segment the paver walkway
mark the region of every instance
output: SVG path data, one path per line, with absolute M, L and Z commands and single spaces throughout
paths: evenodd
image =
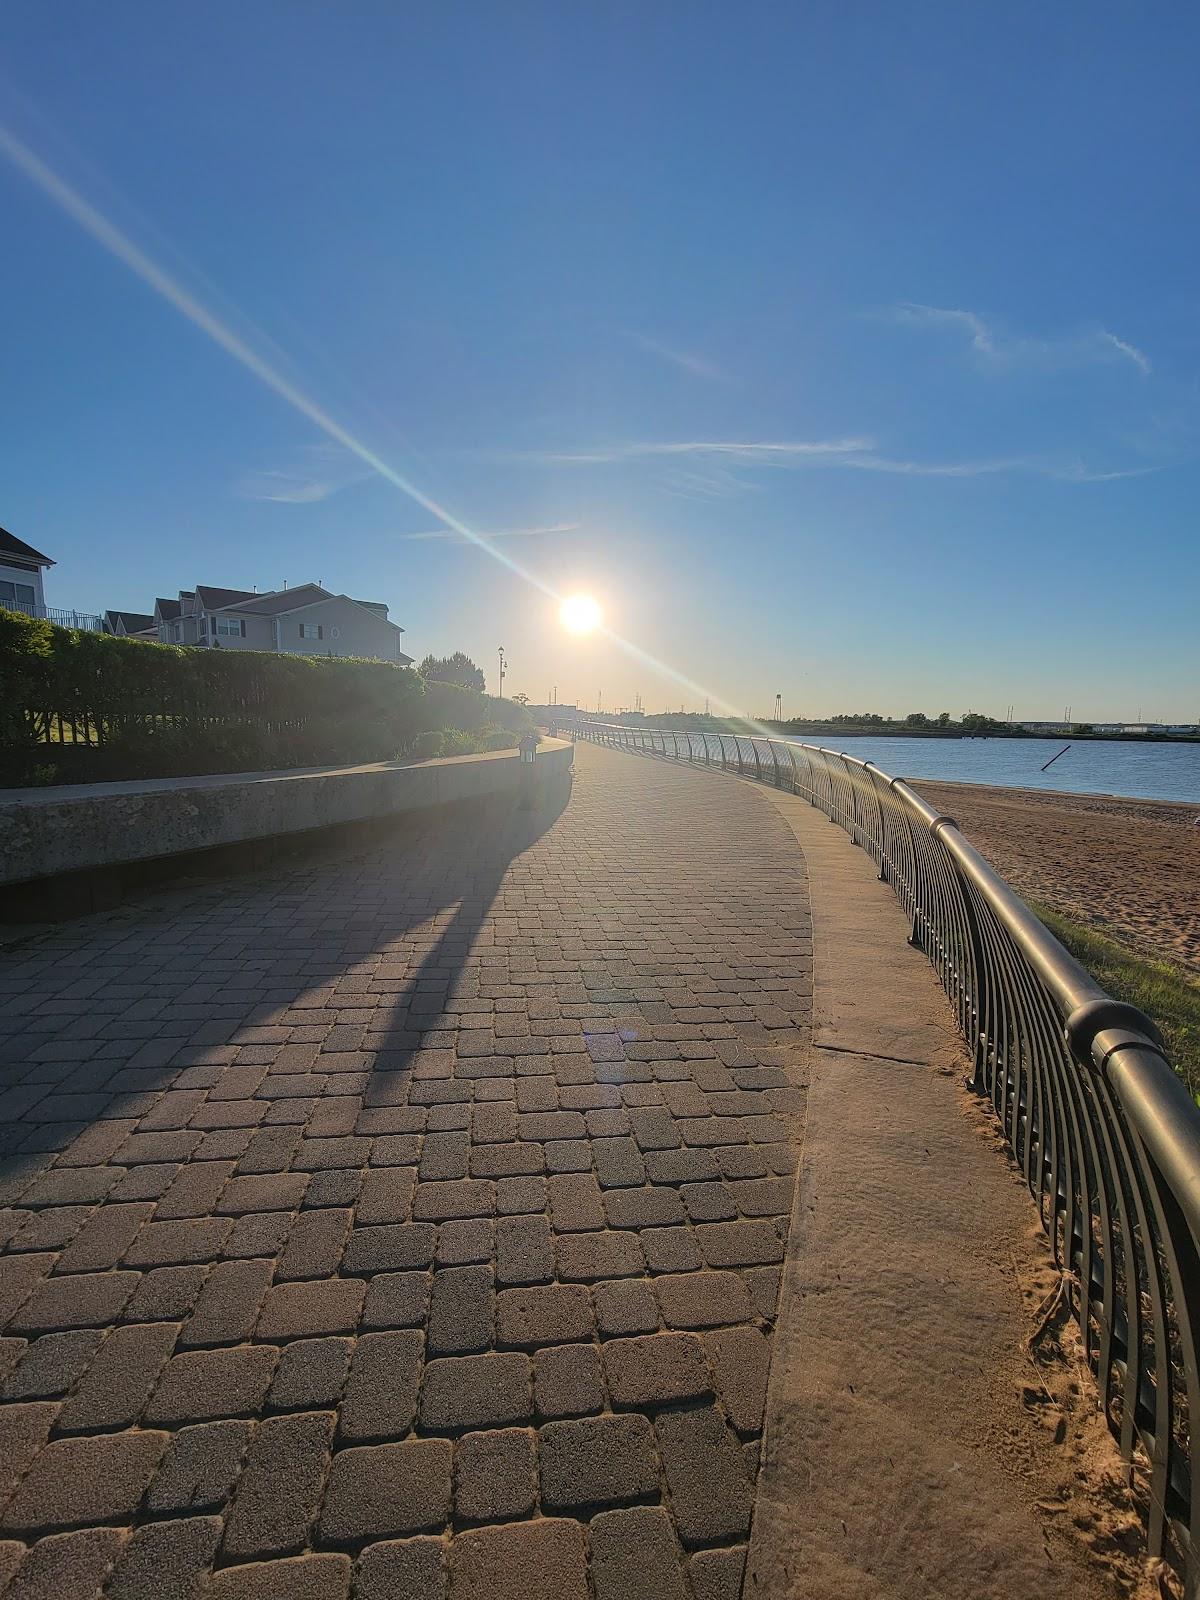
M 291 870 L 171 891 L 27 943 L 0 966 L 0 1190 L 5 1248 L 0 1264 L 0 1580 L 17 1571 L 10 1595 L 312 1600 L 479 1597 L 726 1600 L 739 1592 L 758 1459 L 768 1352 L 790 1205 L 811 957 L 802 855 L 782 818 L 748 787 L 582 745 L 570 804 L 483 825 L 467 816 Z

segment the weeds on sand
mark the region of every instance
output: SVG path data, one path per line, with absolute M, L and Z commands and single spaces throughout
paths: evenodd
M 1182 968 L 1166 961 L 1144 958 L 1108 936 L 1036 903 L 1031 904 L 1037 916 L 1113 997 L 1134 1005 L 1151 1017 L 1162 1033 L 1172 1064 L 1194 1098 L 1200 1105 L 1200 982 Z

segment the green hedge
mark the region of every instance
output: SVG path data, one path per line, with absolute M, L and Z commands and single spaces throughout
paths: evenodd
M 178 647 L 60 628 L 34 618 L 0 609 L 0 785 L 93 781 L 350 763 L 407 755 L 423 730 L 447 728 L 476 733 L 523 715 L 520 708 L 449 684 L 425 685 L 416 672 L 387 663 L 353 659 Z

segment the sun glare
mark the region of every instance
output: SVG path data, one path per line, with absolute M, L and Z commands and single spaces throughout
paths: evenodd
M 560 610 L 560 619 L 563 625 L 570 633 L 580 636 L 591 634 L 602 622 L 602 610 L 599 604 L 592 596 L 584 594 L 574 594 L 563 600 Z

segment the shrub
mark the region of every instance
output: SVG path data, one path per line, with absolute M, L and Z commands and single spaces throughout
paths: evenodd
M 425 684 L 425 710 L 428 726 L 470 732 L 480 730 L 488 719 L 487 697 L 475 690 L 454 683 L 431 681 Z
M 476 753 L 479 747 L 479 741 L 476 735 L 467 731 L 455 729 L 448 729 L 442 734 L 443 744 L 442 754 L 448 757 Z
M 441 732 L 434 730 L 428 730 L 418 734 L 412 742 L 410 753 L 417 760 L 433 759 L 442 755 L 444 748 L 444 737 Z
M 346 763 L 390 758 L 432 722 L 419 676 L 390 662 L 178 647 L 60 628 L 23 615 L 0 610 L 0 784 L 26 784 L 53 766 L 56 781 L 89 781 Z
M 526 707 L 513 700 L 488 697 L 490 720 L 520 737 L 534 728 L 534 720 Z
M 44 621 L 0 609 L 0 785 L 100 781 L 352 763 L 389 759 L 402 749 L 422 758 L 512 747 L 534 724 L 524 707 L 451 682 L 429 681 L 394 664 L 354 659 L 180 647 L 56 627 Z

